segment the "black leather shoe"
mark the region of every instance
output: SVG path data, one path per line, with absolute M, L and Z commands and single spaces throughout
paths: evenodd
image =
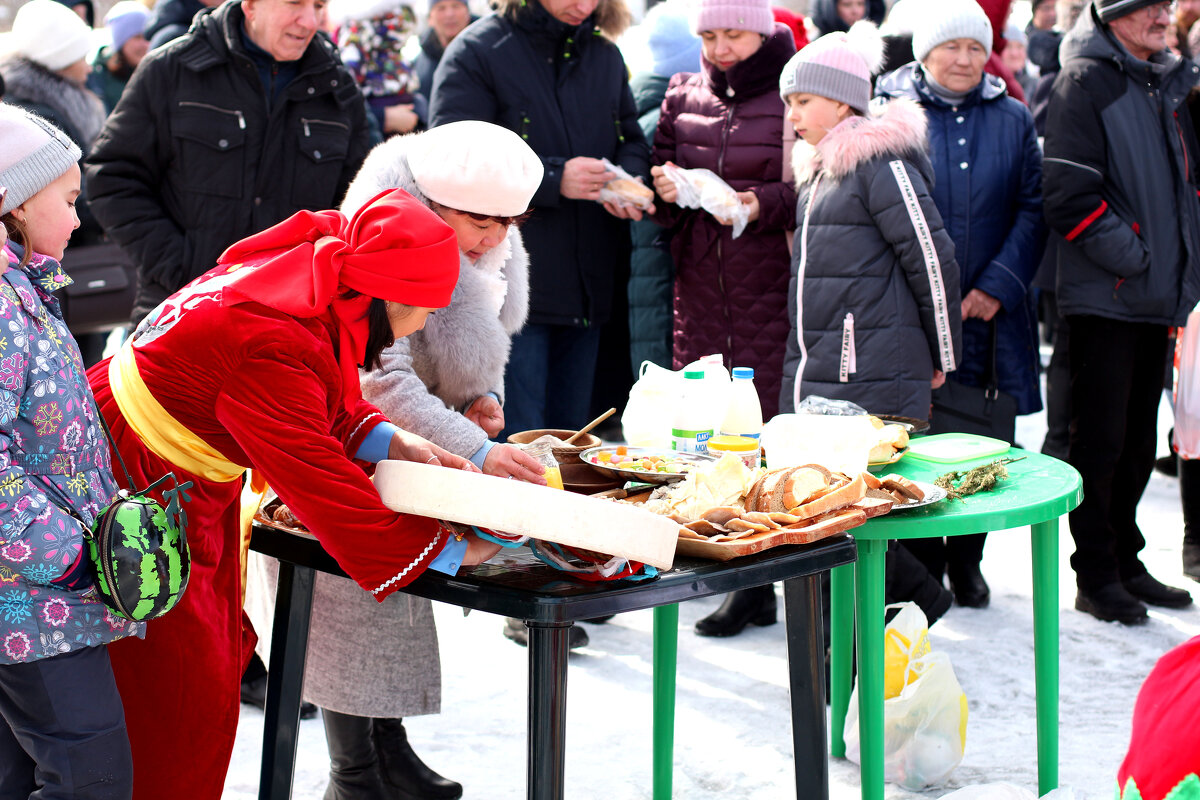
M 1075 604 L 1075 609 L 1088 613 L 1102 621 L 1115 621 L 1127 625 L 1139 625 L 1148 622 L 1147 608 L 1120 583 L 1112 583 L 1095 590 L 1086 591 L 1079 588 Z
M 528 632 L 524 621 L 514 618 L 506 617 L 503 633 L 505 637 L 523 647 L 528 645 Z M 568 645 L 571 650 L 586 647 L 589 643 L 589 636 L 581 626 L 573 624 L 568 631 Z
M 1178 467 L 1177 456 L 1173 453 L 1156 459 L 1154 463 L 1154 470 L 1165 476 L 1172 477 L 1177 477 L 1179 472 Z
M 241 681 L 240 698 L 242 703 L 254 706 L 265 711 L 265 704 L 267 684 L 267 676 L 263 675 L 248 681 Z M 300 712 L 300 719 L 305 720 L 316 718 L 317 707 L 309 702 L 302 702 Z
M 772 585 L 730 592 L 718 610 L 695 623 L 695 633 L 702 636 L 719 637 L 726 637 L 738 635 L 749 624 L 760 626 L 767 626 L 777 623 L 777 602 Z
M 1185 540 L 1183 543 L 1182 551 L 1183 571 L 1185 575 L 1195 580 L 1200 581 L 1200 542 L 1193 542 Z
M 392 796 L 406 800 L 453 800 L 462 797 L 463 785 L 443 777 L 424 764 L 411 748 L 401 719 L 373 718 L 372 723 L 374 745 L 384 783 L 396 793 Z
M 982 575 L 978 564 L 955 565 L 951 564 L 948 568 L 948 574 L 955 601 L 959 606 L 974 608 L 984 608 L 988 606 L 990 601 L 990 589 Z
M 1185 590 L 1165 585 L 1146 572 L 1123 580 L 1122 584 L 1129 593 L 1142 602 L 1147 604 L 1171 608 L 1182 608 L 1192 605 L 1193 600 L 1190 594 Z

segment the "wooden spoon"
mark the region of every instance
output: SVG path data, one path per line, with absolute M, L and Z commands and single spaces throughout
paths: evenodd
M 598 425 L 616 412 L 616 408 L 611 408 L 590 422 L 585 426 L 565 440 L 565 444 L 570 445 L 579 437 L 589 432 Z

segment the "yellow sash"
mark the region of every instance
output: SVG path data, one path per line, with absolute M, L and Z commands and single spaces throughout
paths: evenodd
M 241 497 L 239 519 L 242 537 L 240 557 L 244 593 L 246 555 L 248 548 L 252 521 L 269 487 L 259 475 L 229 460 L 172 417 L 150 392 L 140 375 L 131 341 L 127 340 L 110 361 L 108 375 L 113 396 L 126 422 L 147 448 L 166 461 L 202 478 L 216 482 L 230 482 L 240 479 L 244 473 L 249 472 Z

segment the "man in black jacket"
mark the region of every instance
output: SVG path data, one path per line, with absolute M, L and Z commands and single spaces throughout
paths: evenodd
M 172 293 L 213 266 L 224 248 L 301 210 L 336 208 L 369 147 L 364 103 L 354 81 L 325 37 L 316 35 L 325 0 L 237 0 L 197 18 L 188 34 L 145 57 L 97 140 L 87 164 L 87 191 L 94 213 L 110 236 L 132 256 L 139 268 L 138 295 L 133 314 L 135 324 Z
M 1059 50 L 1063 67 L 1053 86 L 1046 129 L 1044 169 L 1045 216 L 1058 237 L 1057 301 L 1070 329 L 1071 418 L 1069 460 L 1083 476 L 1083 502 L 1069 517 L 1077 550 L 1070 560 L 1077 576 L 1076 608 L 1102 619 L 1136 625 L 1147 620 L 1146 603 L 1170 607 L 1191 605 L 1190 594 L 1154 580 L 1138 558 L 1145 542 L 1136 522 L 1136 509 L 1155 461 L 1157 415 L 1169 325 L 1182 325 L 1200 295 L 1200 206 L 1197 202 L 1197 144 L 1184 101 L 1200 76 L 1200 67 L 1165 50 L 1165 30 L 1170 21 L 1170 3 L 1159 0 L 1094 0 Z
M 514 338 L 505 378 L 505 429 L 500 435 L 533 428 L 578 428 L 587 422 L 598 353 L 602 352 L 601 327 L 613 314 L 615 289 L 624 295 L 628 276 L 630 211 L 597 203 L 602 186 L 615 176 L 599 160 L 604 157 L 633 175 L 649 176 L 649 150 L 640 126 L 623 59 L 612 41 L 628 23 L 629 14 L 621 0 L 496 0 L 497 13 L 470 26 L 451 42 L 435 74 L 430 114 L 432 127 L 464 119 L 482 120 L 506 127 L 522 136 L 544 163 L 544 180 L 532 199 L 533 213 L 521 231 L 530 254 L 530 308 L 527 326 Z M 626 360 L 620 378 L 628 379 L 628 339 L 618 347 Z

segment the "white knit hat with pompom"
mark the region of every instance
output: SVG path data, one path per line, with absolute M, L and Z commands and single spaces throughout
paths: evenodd
M 883 40 L 876 26 L 871 21 L 859 20 L 846 32 L 837 32 L 824 35 L 792 56 L 783 69 L 780 78 L 780 94 L 786 103 L 789 94 L 808 93 L 845 103 L 861 114 L 865 114 L 870 100 L 872 73 L 879 69 L 883 60 Z

